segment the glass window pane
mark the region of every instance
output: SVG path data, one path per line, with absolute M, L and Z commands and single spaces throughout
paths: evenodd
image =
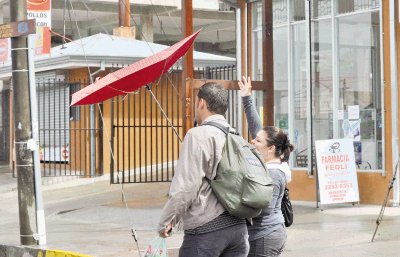
M 273 0 L 273 24 L 274 26 L 282 24 L 286 24 L 288 22 L 287 13 L 287 0 Z
M 307 74 L 306 41 L 306 23 L 301 23 L 299 24 L 292 25 L 292 34 L 293 56 L 292 54 L 293 61 L 292 65 L 293 69 L 292 76 L 293 81 L 294 109 L 292 111 L 294 114 L 294 122 L 293 126 L 294 130 L 294 136 L 293 141 L 296 146 L 294 154 L 296 158 L 295 167 L 306 167 L 308 162 L 304 162 L 304 156 L 307 157 L 307 134 L 306 130 L 307 124 Z
M 340 136 L 346 138 L 354 139 L 357 150 L 356 155 L 356 161 L 359 167 L 365 169 L 382 169 L 382 114 L 381 91 L 380 50 L 380 27 L 379 12 L 372 12 L 338 18 L 339 32 L 339 91 L 340 95 L 339 104 L 339 108 L 344 111 L 344 115 L 343 120 L 340 120 Z
M 332 88 L 333 83 L 332 76 L 332 33 L 331 19 L 313 22 L 311 28 L 312 42 L 312 84 L 313 92 L 312 90 L 313 100 L 313 131 L 314 140 L 333 139 L 333 133 L 332 115 L 333 93 Z
M 279 127 L 288 133 L 288 92 L 288 64 L 287 41 L 287 26 L 275 28 L 273 32 L 274 32 L 274 87 L 275 125 Z
M 381 0 L 338 0 L 338 10 L 339 14 L 347 13 L 364 10 L 379 8 L 380 4 L 381 4 Z
M 262 2 L 257 2 L 252 5 L 252 75 L 252 80 L 257 80 L 261 81 L 262 79 L 262 23 Z
M 291 17 L 291 21 L 301 21 L 305 20 L 305 5 L 306 1 L 302 0 L 291 0 L 291 12 L 292 16 Z
M 330 16 L 331 14 L 331 12 L 332 0 L 312 0 L 312 17 L 315 18 L 326 16 Z

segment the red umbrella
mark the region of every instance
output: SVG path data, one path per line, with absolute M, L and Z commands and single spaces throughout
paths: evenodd
M 166 49 L 153 55 L 132 64 L 115 72 L 111 73 L 79 91 L 73 94 L 72 99 L 71 106 L 93 104 L 101 102 L 115 96 L 127 94 L 128 92 L 132 92 L 145 85 L 154 81 L 163 74 L 181 57 L 186 53 L 193 43 L 200 31 L 197 32 Z

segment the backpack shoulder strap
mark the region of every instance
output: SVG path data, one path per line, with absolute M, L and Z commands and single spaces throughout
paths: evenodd
M 203 126 L 207 125 L 215 127 L 221 130 L 226 136 L 229 132 L 229 127 L 216 122 L 210 122 L 212 121 L 208 122 L 207 122 L 201 125 L 202 126 Z M 205 177 L 206 181 L 210 184 L 211 184 L 211 179 L 206 176 Z
M 207 125 L 209 125 L 217 128 L 224 132 L 227 135 L 229 133 L 237 135 L 239 135 L 238 133 L 230 131 L 230 127 L 229 126 L 225 126 L 219 123 L 210 121 L 211 122 L 207 122 L 203 124 L 202 125 L 202 126 Z
M 225 126 L 219 123 L 210 121 L 211 122 L 207 122 L 203 124 L 202 125 L 202 126 L 207 125 L 215 127 L 219 129 L 226 134 L 230 133 L 229 132 L 229 127 L 227 126 Z

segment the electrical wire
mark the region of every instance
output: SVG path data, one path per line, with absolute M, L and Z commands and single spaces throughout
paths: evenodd
M 102 28 L 107 35 L 110 35 L 110 37 L 114 40 L 111 36 L 105 27 L 95 15 L 94 18 L 96 21 Z M 85 7 L 89 12 L 93 12 L 83 0 L 80 0 L 80 1 Z
M 75 11 L 73 7 L 72 2 L 71 0 L 68 0 L 70 4 L 70 6 L 75 17 L 75 23 L 78 33 L 79 38 L 81 43 L 82 49 L 84 55 L 85 61 L 87 68 L 89 76 L 90 82 L 93 83 L 93 80 L 89 65 L 88 64 L 87 56 L 86 53 L 82 38 L 78 24 L 77 19 L 77 17 Z
M 136 230 L 133 225 L 133 220 L 130 214 L 128 205 L 126 199 L 122 181 L 121 179 L 117 180 L 120 181 L 122 197 L 127 213 L 127 215 L 130 221 L 131 227 L 132 235 L 136 244 L 139 256 L 141 257 L 140 247 L 138 243 L 137 235 L 136 234 Z M 79 27 L 77 21 L 76 14 L 73 7 L 72 2 L 73 1 L 69 0 L 70 5 L 73 12 L 75 16 L 75 22 L 80 40 L 82 45 L 82 49 L 85 59 L 86 64 L 88 71 L 91 83 L 92 85 L 93 83 L 93 77 L 89 67 L 86 53 Z M 107 141 L 109 142 L 110 150 L 110 151 L 115 164 L 115 159 L 114 154 L 111 147 L 110 139 L 108 135 L 107 130 L 105 130 L 106 138 L 107 136 Z M 104 118 L 102 114 L 101 109 L 99 104 L 97 104 L 99 110 L 101 115 L 102 122 L 104 125 Z M 117 175 L 119 179 L 121 175 L 121 172 L 118 170 L 117 171 Z
M 121 177 L 121 172 L 117 169 L 117 176 L 121 186 L 122 199 L 124 203 L 127 214 L 128 217 L 132 226 L 131 231 L 136 244 L 138 251 L 140 257 L 141 255 L 140 248 L 138 242 L 136 231 L 133 225 L 133 220 L 130 214 Z M 89 67 L 86 53 L 82 38 L 78 24 L 76 14 L 72 4 L 72 0 L 69 0 L 70 7 L 75 17 L 75 23 L 81 43 L 82 48 L 91 83 L 93 83 L 93 77 Z M 107 130 L 105 130 L 105 134 L 109 145 L 111 155 L 115 164 L 115 158 L 114 153 L 112 149 L 110 138 L 108 134 Z M 182 143 L 182 140 L 172 124 L 169 120 L 165 112 L 164 113 L 167 120 L 174 130 L 174 131 L 181 143 Z M 170 82 L 172 86 L 179 95 L 179 93 L 173 82 L 168 75 L 169 72 L 166 72 L 166 77 Z M 154 55 L 154 52 L 146 38 L 141 30 L 142 37 Z M 101 110 L 100 104 L 97 104 L 103 125 L 105 123 L 102 111 Z M 162 108 L 154 94 L 152 92 L 148 85 L 147 88 L 150 92 L 162 111 Z M 150 0 L 153 10 L 155 13 L 160 24 L 162 24 L 159 16 L 155 9 L 153 4 L 151 0 Z M 84 5 L 89 12 L 93 12 L 92 11 L 83 0 L 80 0 Z M 136 26 L 138 26 L 131 13 L 129 13 L 130 17 L 133 21 Z M 161 80 L 161 76 L 156 83 L 156 85 L 159 85 Z M 164 30 L 161 26 L 164 36 L 168 39 Z M 164 66 L 161 74 L 164 74 L 165 70 L 165 66 Z M 127 94 L 130 94 L 134 92 L 123 92 Z M 105 30 L 108 36 L 108 31 L 103 27 Z M 100 23 L 100 22 L 96 17 L 96 21 Z M 65 40 L 66 38 L 64 34 L 63 39 Z M 127 7 L 124 1 L 123 4 Z M 172 19 L 169 13 L 168 14 L 171 19 Z M 176 26 L 178 25 L 173 21 Z M 58 33 L 52 32 L 59 35 Z
M 169 40 L 166 34 L 164 29 L 163 28 L 162 23 L 158 14 L 156 10 L 155 9 L 154 5 L 151 0 L 149 0 L 150 3 L 154 13 L 156 16 L 159 22 L 160 26 L 160 28 L 166 40 L 169 41 Z
M 153 55 L 155 53 L 152 48 L 150 44 L 144 35 L 144 33 L 140 30 L 141 35 L 144 40 L 148 46 Z M 179 92 L 175 86 L 172 80 L 171 80 L 168 75 L 167 78 L 176 92 L 178 93 L 178 97 L 179 96 Z M 137 28 L 139 26 L 133 17 L 132 13 L 130 12 L 129 11 L 129 15 L 131 19 Z M 122 0 L 123 6 L 124 4 L 126 11 L 128 8 L 125 2 L 123 1 Z M 161 28 L 162 30 L 165 35 L 165 32 L 161 26 Z M 153 6 L 153 10 L 154 10 L 154 6 L 152 5 Z M 80 0 L 82 1 L 84 0 Z

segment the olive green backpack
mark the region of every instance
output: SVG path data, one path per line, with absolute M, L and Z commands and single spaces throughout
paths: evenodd
M 253 218 L 259 215 L 264 208 L 268 206 L 272 198 L 273 187 L 273 183 L 268 171 L 262 161 L 254 146 L 245 141 L 242 137 L 229 131 L 229 128 L 215 122 L 208 122 L 201 125 L 208 125 L 216 127 L 223 131 L 226 135 L 226 141 L 222 152 L 222 156 L 217 168 L 216 175 L 213 180 L 207 179 L 219 201 L 230 214 L 242 218 Z

